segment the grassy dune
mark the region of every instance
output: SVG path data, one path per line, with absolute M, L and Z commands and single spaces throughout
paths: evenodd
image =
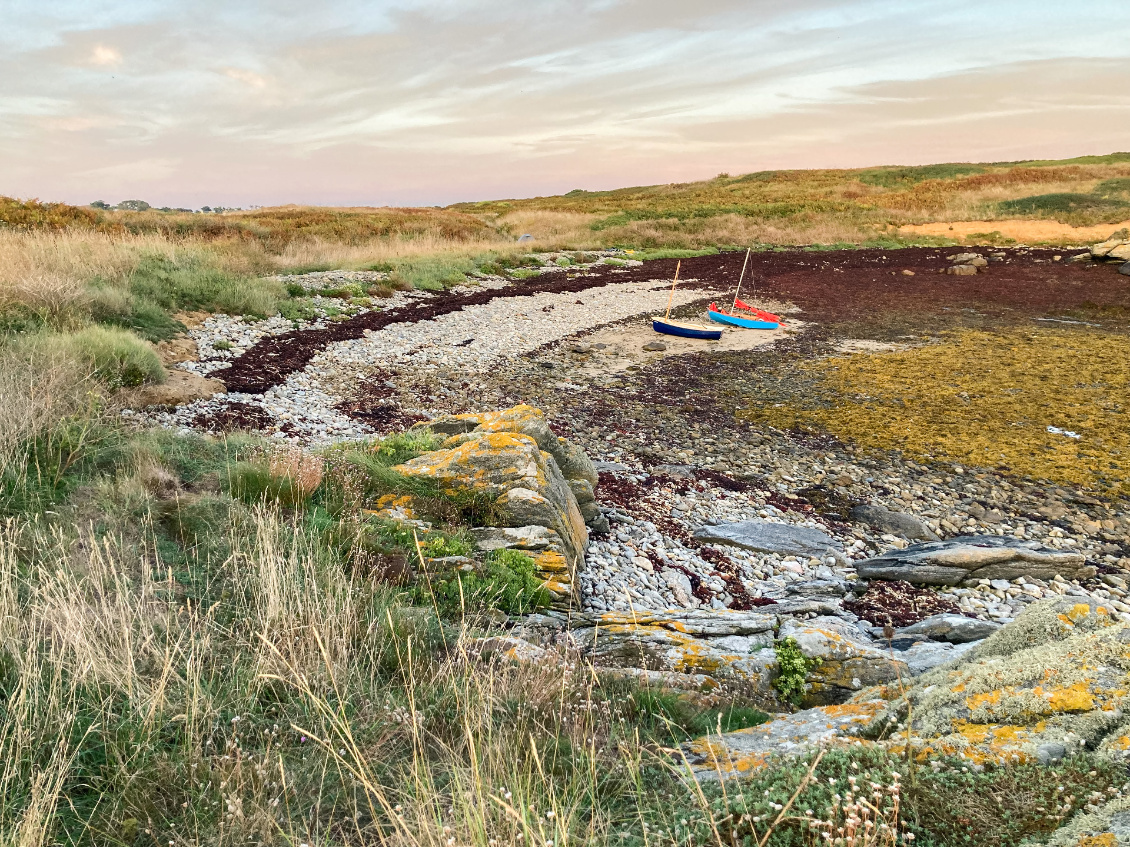
M 721 175 L 708 181 L 595 191 L 576 190 L 560 196 L 458 204 L 451 209 L 482 215 L 500 225 L 537 233 L 559 221 L 569 221 L 577 238 L 586 227 L 601 243 L 682 246 L 749 243 L 794 244 L 877 241 L 898 243 L 900 226 L 940 221 L 1025 219 L 1058 221 L 1074 227 L 1130 220 L 1130 152 L 1058 161 L 882 167 L 853 170 L 766 171 L 738 176 Z

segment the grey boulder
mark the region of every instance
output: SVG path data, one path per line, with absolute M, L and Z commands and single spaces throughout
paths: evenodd
M 852 519 L 865 524 L 879 531 L 901 536 L 909 540 L 935 541 L 939 540 L 938 536 L 920 520 L 908 514 L 891 511 L 880 505 L 862 505 L 852 508 L 850 514 Z
M 999 624 L 954 614 L 937 614 L 898 630 L 899 636 L 920 636 L 936 642 L 947 642 L 951 644 L 962 644 L 982 640 L 1001 628 Z
M 895 654 L 901 661 L 905 662 L 912 676 L 918 676 L 937 667 L 954 661 L 962 657 L 967 651 L 973 647 L 975 643 L 961 644 L 951 644 L 943 642 L 920 642 L 906 650 Z
M 729 545 L 759 552 L 807 556 L 819 556 L 838 553 L 841 549 L 840 543 L 822 531 L 816 528 L 774 523 L 761 520 L 750 520 L 741 522 L 700 527 L 693 536 L 700 541 Z
M 1123 275 L 1130 276 L 1130 261 L 1129 261 L 1119 267 L 1119 273 Z
M 913 584 L 949 586 L 974 583 L 980 579 L 1013 579 L 1023 576 L 1049 581 L 1058 575 L 1068 579 L 1084 579 L 1095 575 L 1095 567 L 1087 566 L 1083 554 L 1057 550 L 1041 546 L 1036 542 L 1001 536 L 975 535 L 913 545 L 903 550 L 893 550 L 880 556 L 856 564 L 857 575 L 863 579 L 904 580 Z

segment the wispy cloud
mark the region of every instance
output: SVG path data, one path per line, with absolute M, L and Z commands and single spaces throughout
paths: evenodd
M 261 89 L 267 87 L 267 79 L 263 76 L 248 69 L 236 68 L 225 68 L 221 70 L 225 76 L 242 83 L 252 88 Z
M 385 0 L 325 0 L 254 0 L 236 5 L 219 0 L 59 0 L 58 4 L 12 0 L 0 38 L 0 192 L 86 201 L 119 185 L 122 197 L 145 191 L 151 203 L 240 205 L 279 202 L 420 203 L 687 179 L 764 168 L 1064 155 L 1112 150 L 1130 136 L 1130 107 L 1123 83 L 1130 68 L 1130 6 L 1082 0 L 1069 7 L 1043 0 L 726 0 Z M 1103 27 L 1078 26 L 1086 19 L 1103 19 Z
M 115 66 L 121 64 L 122 60 L 122 55 L 120 51 L 113 47 L 101 44 L 96 44 L 93 48 L 90 55 L 90 63 L 96 66 Z

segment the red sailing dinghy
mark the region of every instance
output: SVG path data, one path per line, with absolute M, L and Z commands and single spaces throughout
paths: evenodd
M 738 297 L 748 263 L 751 250 L 747 248 L 747 252 L 732 306 L 728 311 L 719 307 L 712 302 L 708 308 L 708 316 L 716 322 L 750 329 L 777 329 L 784 321 L 778 316 L 747 304 Z

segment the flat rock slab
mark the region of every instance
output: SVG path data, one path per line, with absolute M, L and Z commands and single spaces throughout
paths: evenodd
M 976 642 L 961 644 L 952 644 L 941 642 L 920 642 L 906 650 L 896 653 L 899 659 L 907 664 L 911 677 L 917 677 L 935 668 L 958 660 L 970 650 L 976 646 Z
M 789 525 L 760 520 L 750 520 L 741 522 L 700 527 L 693 535 L 697 540 L 734 546 L 759 552 L 815 557 L 839 552 L 842 548 L 841 544 L 826 533 L 816 528 Z
M 884 555 L 855 564 L 857 573 L 862 579 L 903 580 L 914 584 L 948 586 L 973 583 L 980 579 L 1013 579 L 1023 576 L 1049 581 L 1058 575 L 1068 579 L 1082 579 L 1095 575 L 1095 567 L 1087 566 L 1083 554 L 1057 550 L 1041 546 L 1036 542 L 1001 536 L 980 535 L 957 537 L 943 541 L 917 544 L 902 550 L 892 550 Z
M 1001 628 L 999 624 L 954 614 L 938 614 L 898 630 L 898 635 L 920 636 L 931 641 L 961 644 L 978 641 L 988 637 Z
M 824 744 L 848 742 L 882 710 L 885 701 L 871 702 L 814 708 L 779 717 L 763 725 L 714 736 L 697 739 L 686 744 L 683 749 L 696 778 L 703 780 L 720 780 L 746 776 L 762 767 L 772 758 L 806 755 Z

